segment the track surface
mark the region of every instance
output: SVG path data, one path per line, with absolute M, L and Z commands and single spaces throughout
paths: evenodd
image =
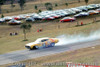
M 85 42 L 70 44 L 61 46 L 57 46 L 49 48 L 42 49 L 36 50 L 32 50 L 32 51 L 25 49 L 27 50 L 17 51 L 13 52 L 0 55 L 0 65 L 11 63 L 18 62 L 16 61 L 21 61 L 25 60 L 39 57 L 44 56 L 45 56 L 49 55 L 63 52 L 67 51 L 71 51 L 83 48 L 90 47 L 98 45 L 100 45 L 100 40 L 96 40 L 92 41 Z

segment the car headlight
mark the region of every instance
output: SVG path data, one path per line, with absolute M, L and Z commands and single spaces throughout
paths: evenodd
M 24 46 L 28 49 L 30 49 L 30 46 Z

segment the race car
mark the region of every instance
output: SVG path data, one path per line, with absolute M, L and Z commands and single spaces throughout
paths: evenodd
M 43 48 L 52 47 L 56 45 L 54 44 L 60 41 L 56 38 L 52 38 L 44 37 L 45 38 L 40 38 L 35 41 L 36 42 L 29 43 L 25 45 L 26 48 L 31 50 L 36 49 Z

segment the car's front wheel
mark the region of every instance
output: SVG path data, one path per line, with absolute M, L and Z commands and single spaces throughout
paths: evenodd
M 38 46 L 33 46 L 34 47 L 29 49 L 31 50 L 38 49 Z

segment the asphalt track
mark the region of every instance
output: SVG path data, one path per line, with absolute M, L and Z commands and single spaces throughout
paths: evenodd
M 61 46 L 57 46 L 43 49 L 33 50 L 31 51 L 27 49 L 25 50 L 17 51 L 13 52 L 0 55 L 0 65 L 11 63 L 18 62 L 16 61 L 21 61 L 29 59 L 36 58 L 43 56 L 52 55 L 50 54 L 55 54 L 67 51 L 71 51 L 83 48 L 90 47 L 98 45 L 100 45 L 100 40 L 92 40 L 94 41 L 83 42 L 71 44 Z

